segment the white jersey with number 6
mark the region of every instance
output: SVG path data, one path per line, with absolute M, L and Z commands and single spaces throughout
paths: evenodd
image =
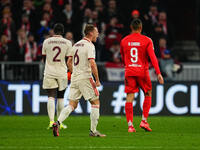
M 83 79 L 91 78 L 92 76 L 92 72 L 91 67 L 89 61 L 89 59 L 95 59 L 95 47 L 92 42 L 87 39 L 88 38 L 83 38 L 83 39 L 79 41 L 74 45 L 72 49 L 73 63 L 73 71 L 71 80 L 74 81 L 78 80 Z
M 45 40 L 43 44 L 42 51 L 42 55 L 46 55 L 46 60 L 45 65 L 44 76 L 54 78 L 67 78 L 67 74 L 66 57 L 71 56 L 71 51 L 72 45 L 70 41 L 66 39 L 65 40 L 62 36 L 56 35 L 52 37 Z

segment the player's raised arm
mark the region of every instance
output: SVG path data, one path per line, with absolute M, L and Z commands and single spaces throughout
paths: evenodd
M 164 84 L 164 81 L 160 71 L 156 55 L 155 54 L 152 40 L 149 40 L 149 43 L 147 49 L 148 54 L 150 58 L 152 64 L 156 72 L 158 79 L 158 80 L 160 84 Z
M 96 84 L 97 87 L 101 85 L 100 82 L 99 78 L 98 71 L 96 63 L 94 59 L 89 59 L 90 64 L 91 66 L 92 72 L 95 78 Z

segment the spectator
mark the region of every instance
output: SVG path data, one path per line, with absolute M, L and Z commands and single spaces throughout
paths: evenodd
M 135 19 L 139 19 L 140 15 L 140 12 L 136 9 L 132 11 L 131 16 L 132 16 L 132 20 Z
M 35 9 L 31 0 L 24 0 L 23 3 L 22 13 L 25 14 L 27 14 L 31 19 L 34 15 L 35 11 Z
M 52 0 L 45 0 L 45 3 L 47 3 L 51 4 L 52 2 Z
M 50 29 L 48 34 L 51 38 L 54 34 L 54 30 L 52 29 Z
M 167 16 L 166 12 L 160 12 L 159 15 L 158 24 L 162 25 L 162 29 L 164 33 L 167 38 L 167 42 L 169 47 L 172 47 L 173 46 L 173 42 L 175 38 L 174 37 L 173 27 L 172 27 L 171 23 L 167 20 Z
M 87 23 L 92 24 L 93 23 L 92 12 L 90 8 L 86 8 L 84 12 L 83 20 L 82 27 L 82 37 L 84 34 L 84 32 L 83 32 L 86 24 L 89 24 Z
M 25 62 L 31 62 L 36 61 L 37 57 L 37 44 L 34 39 L 34 36 L 31 34 L 29 34 L 28 37 L 28 39 L 26 43 L 25 59 Z
M 0 5 L 0 12 L 2 11 L 2 7 L 3 8 L 6 6 L 11 5 L 11 0 L 1 0 Z
M 164 52 L 167 48 L 167 42 L 165 38 L 160 38 L 159 41 L 159 46 L 158 51 L 159 49 L 159 54 L 156 55 L 160 58 L 164 58 L 165 57 L 165 53 Z
M 75 42 L 74 41 L 73 37 L 73 33 L 69 31 L 67 33 L 66 31 L 65 38 L 72 42 L 72 44 L 73 46 Z
M 95 9 L 98 13 L 99 19 L 101 22 L 105 22 L 106 20 L 105 19 L 105 15 L 106 17 L 104 6 L 101 0 L 95 0 Z
M 100 34 L 103 33 L 104 33 L 105 29 L 104 30 L 105 26 L 105 23 L 103 21 L 99 20 L 99 16 L 98 11 L 94 10 L 93 12 L 92 10 L 92 24 L 97 27 Z
M 164 34 L 167 35 L 168 31 L 167 30 L 167 17 L 165 12 L 160 12 L 159 15 L 158 20 L 158 24 L 161 24 L 163 29 Z
M 109 0 L 108 5 L 106 16 L 107 16 L 106 21 L 107 22 L 109 22 L 110 19 L 116 16 L 119 17 L 118 11 L 117 8 L 116 0 Z
M 109 50 L 110 50 L 110 51 L 112 54 L 112 60 L 111 61 L 115 63 L 120 63 L 121 61 L 120 57 L 121 59 L 120 51 L 120 43 L 118 41 L 114 41 L 112 45 Z
M 28 15 L 27 14 L 23 14 L 22 16 L 21 29 L 24 29 L 26 33 L 27 36 L 31 31 L 31 26 Z
M 157 23 L 154 27 L 154 28 L 151 38 L 152 36 L 152 39 L 154 43 L 155 49 L 159 49 L 159 39 L 164 37 L 165 38 L 166 37 L 163 31 L 162 25 L 158 24 Z M 157 56 L 159 56 L 158 54 Z
M 106 49 L 109 49 L 115 40 L 116 41 L 120 42 L 121 38 L 122 40 L 123 25 L 119 23 L 117 18 L 115 17 L 111 18 L 111 19 L 109 24 L 107 24 L 106 29 L 106 38 L 105 36 Z
M 167 80 L 173 80 L 173 71 L 172 73 L 173 69 L 174 61 L 171 57 L 170 50 L 166 49 L 165 51 L 164 49 L 163 58 L 160 59 L 160 65 L 162 74 L 166 81 Z
M 37 23 L 35 8 L 34 8 L 32 0 L 24 0 L 23 2 L 23 6 L 21 14 L 25 14 L 28 15 L 29 18 L 31 18 L 30 22 L 31 20 L 31 25 L 35 25 L 36 21 Z
M 151 5 L 149 9 L 149 10 L 148 14 L 145 14 L 144 17 L 146 21 L 151 21 L 151 24 L 154 25 L 158 23 L 158 15 L 159 13 L 156 5 Z
M 9 45 L 19 45 L 19 37 L 16 36 L 16 29 L 24 30 L 26 33 L 25 37 L 31 33 L 34 34 L 35 40 L 38 44 L 38 53 L 40 53 L 40 47 L 46 35 L 51 36 L 54 34 L 51 29 L 52 25 L 56 22 L 62 22 L 66 27 L 65 31 L 72 31 L 74 41 L 80 40 L 82 37 L 82 30 L 86 23 L 91 23 L 98 27 L 99 31 L 99 37 L 96 44 L 95 44 L 97 52 L 97 61 L 101 60 L 104 61 L 110 59 L 112 54 L 109 55 L 109 49 L 113 46 L 113 41 L 120 41 L 123 35 L 129 33 L 129 26 L 130 20 L 136 18 L 140 18 L 143 22 L 143 33 L 147 35 L 152 35 L 152 38 L 155 44 L 155 50 L 160 50 L 159 43 L 159 39 L 164 37 L 167 41 L 167 48 L 172 47 L 174 39 L 174 34 L 172 26 L 169 21 L 166 14 L 163 10 L 165 10 L 166 6 L 164 2 L 159 0 L 144 0 L 125 3 L 115 0 L 96 0 L 92 1 L 88 0 L 79 0 L 75 1 L 71 0 L 41 0 L 43 1 L 35 0 L 27 0 L 19 1 L 3 0 L 0 4 L 1 19 L 0 26 L 0 35 L 5 34 L 9 41 Z M 117 6 L 120 5 L 120 13 Z M 11 8 L 13 8 L 13 13 L 11 13 Z M 20 47 L 20 52 L 24 51 Z M 133 7 L 127 7 L 128 4 Z M 162 57 L 158 51 L 159 57 Z M 162 10 L 162 12 L 158 13 L 159 10 Z M 125 17 L 121 16 L 122 12 Z M 146 11 L 147 15 L 143 15 Z M 105 46 L 107 50 L 105 54 Z M 36 60 L 40 60 L 39 56 Z M 108 56 L 104 57 L 103 55 L 108 55 Z M 20 57 L 16 59 L 22 59 Z M 68 36 L 71 37 L 70 33 Z M 141 6 L 146 8 L 141 8 Z M 122 7 L 125 6 L 125 9 Z
M 3 17 L 0 21 L 0 35 L 5 34 L 7 37 L 9 41 L 11 41 L 15 40 L 15 35 L 16 29 L 15 24 L 11 16 L 12 14 L 9 6 L 6 6 L 3 10 Z
M 9 59 L 9 51 L 8 44 L 8 40 L 7 36 L 3 34 L 1 37 L 0 42 L 0 61 L 8 61 Z
M 18 49 L 18 56 L 16 58 L 17 61 L 24 61 L 25 59 L 26 46 L 27 38 L 26 33 L 24 29 L 19 29 L 17 35 L 18 33 L 17 42 L 18 47 L 17 45 Z
M 138 19 L 138 18 L 143 21 L 143 32 L 142 30 L 143 34 L 151 36 L 153 28 L 152 30 L 152 27 L 151 22 L 149 20 L 145 20 L 140 14 L 139 10 L 136 9 L 132 11 L 131 16 L 132 16 L 131 20 Z M 130 20 L 129 22 L 131 22 Z
M 44 34 L 45 32 L 49 32 L 50 29 L 53 24 L 54 23 L 50 20 L 50 16 L 49 13 L 45 12 L 44 13 L 42 19 L 40 22 L 40 29 L 38 30 L 39 40 L 40 38 L 39 43 L 39 44 L 43 42 L 44 38 Z
M 88 0 L 80 0 L 81 4 L 80 6 L 80 10 L 84 10 L 87 6 L 88 4 Z
M 76 17 L 73 10 L 72 11 L 72 7 L 71 4 L 66 4 L 64 10 L 63 8 L 62 16 L 62 20 L 64 21 L 62 21 L 65 27 L 65 30 L 72 30 L 73 28 L 74 21 L 75 22 L 77 21 L 75 19 Z
M 51 3 L 45 3 L 43 7 L 43 9 L 42 13 L 46 12 L 49 13 L 50 17 L 50 19 L 53 19 L 53 10 L 51 6 Z

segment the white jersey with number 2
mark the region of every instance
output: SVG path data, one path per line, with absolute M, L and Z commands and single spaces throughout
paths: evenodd
M 50 77 L 53 78 L 66 78 L 67 76 L 67 72 L 66 57 L 71 56 L 71 52 L 72 46 L 71 42 L 69 40 L 65 39 L 62 36 L 56 35 L 52 37 L 45 40 L 43 44 L 42 51 L 42 55 L 46 55 L 46 60 L 45 65 L 44 76 Z

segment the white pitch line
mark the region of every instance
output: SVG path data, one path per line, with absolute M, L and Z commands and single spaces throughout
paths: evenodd
M 58 149 L 62 148 L 67 149 L 160 149 L 163 147 L 155 147 L 147 146 L 143 147 L 131 146 L 123 146 L 125 147 L 121 146 L 118 147 L 114 146 L 116 147 L 108 146 L 109 147 L 103 146 L 104 147 L 100 146 L 98 147 L 96 146 L 97 147 L 89 146 L 69 146 L 63 147 L 65 146 L 61 147 L 54 147 L 46 146 L 48 147 L 42 146 L 26 146 L 28 147 L 24 146 L 0 146 L 0 149 Z
M 57 146 L 53 147 L 49 146 L 0 146 L 0 149 L 146 149 L 144 150 L 149 149 L 169 149 L 171 150 L 176 149 L 180 150 L 181 149 L 185 149 L 185 147 L 175 147 L 171 146 L 171 147 L 153 146 L 137 146 L 139 147 L 135 146 L 121 146 L 117 147 L 116 146 L 114 147 L 110 146 L 106 147 L 106 146 L 101 147 L 103 146 L 96 147 L 98 146 L 92 147 L 94 146 L 68 146 L 64 147 L 66 146 L 61 147 Z M 194 150 L 198 149 L 199 150 L 199 147 L 190 147 L 190 149 L 196 149 Z

